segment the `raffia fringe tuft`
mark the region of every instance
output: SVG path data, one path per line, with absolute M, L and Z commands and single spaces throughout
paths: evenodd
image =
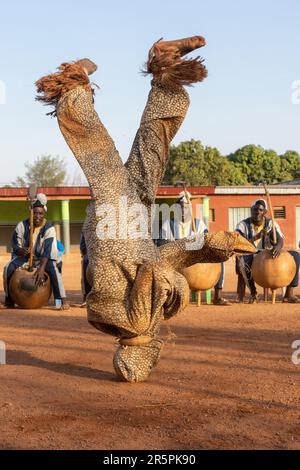
M 36 100 L 41 102 L 46 105 L 56 106 L 60 98 L 67 92 L 79 86 L 83 86 L 87 91 L 91 91 L 94 95 L 94 90 L 90 83 L 89 79 L 82 66 L 76 62 L 64 63 L 58 67 L 58 72 L 43 77 L 36 82 L 37 92 Z M 55 110 L 47 114 L 56 115 Z
M 165 48 L 160 52 L 157 48 L 154 54 L 149 59 L 142 71 L 143 75 L 152 74 L 161 83 L 170 87 L 177 87 L 183 85 L 189 86 L 197 82 L 203 81 L 207 76 L 207 69 L 203 63 L 204 59 L 200 58 L 199 56 L 193 59 L 184 59 L 182 58 L 178 49 L 170 46 Z

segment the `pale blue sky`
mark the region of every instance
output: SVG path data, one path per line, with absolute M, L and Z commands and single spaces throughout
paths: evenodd
M 123 1 L 79 0 L 26 1 L 16 0 L 9 2 L 1 2 L 0 55 L 0 79 L 6 83 L 6 105 L 0 105 L 1 136 L 0 143 L 0 183 L 7 183 L 24 173 L 24 163 L 44 153 L 59 155 L 67 161 L 70 179 L 80 170 L 59 131 L 56 120 L 45 116 L 47 109 L 34 101 L 34 81 L 43 75 L 52 71 L 63 61 L 89 57 L 100 66 L 93 79 L 100 87 L 96 99 L 96 109 L 114 139 L 123 159 L 127 158 L 149 90 L 149 79 L 139 73 L 152 43 L 159 38 L 173 39 L 198 34 L 205 35 L 208 45 L 200 52 L 206 61 L 209 75 L 206 81 L 190 89 L 191 105 L 188 115 L 173 143 L 193 138 L 202 140 L 204 144 L 218 147 L 225 154 L 251 142 L 283 153 L 286 149 L 294 149 L 300 152 L 300 136 L 299 129 L 300 105 L 292 105 L 292 82 L 300 79 L 300 4 L 299 0 L 170 0 L 139 0 Z

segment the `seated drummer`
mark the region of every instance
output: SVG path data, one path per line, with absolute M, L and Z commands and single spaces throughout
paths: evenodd
M 187 237 L 194 236 L 191 211 L 189 201 L 187 201 L 184 190 L 179 194 L 179 198 L 175 203 L 180 205 L 180 216 L 173 219 L 164 221 L 161 230 L 160 239 L 156 241 L 158 246 L 170 241 L 181 239 Z M 222 291 L 224 283 L 225 269 L 224 263 L 221 263 L 221 273 L 218 281 L 214 288 L 215 293 L 213 303 L 216 305 L 226 306 L 231 305 L 227 300 L 222 297 Z M 208 229 L 203 221 L 195 218 L 195 222 L 197 235 L 208 233 Z M 191 198 L 191 194 L 187 193 L 189 198 Z
M 70 308 L 66 298 L 62 277 L 57 267 L 57 244 L 55 228 L 46 218 L 47 206 L 47 198 L 45 194 L 39 193 L 33 205 L 33 225 L 34 229 L 33 236 L 33 265 L 37 270 L 35 276 L 37 284 L 43 281 L 45 272 L 49 275 L 55 302 L 56 305 L 60 304 L 63 310 Z M 3 274 L 5 296 L 5 302 L 4 306 L 7 308 L 14 308 L 14 302 L 9 291 L 9 284 L 14 271 L 21 266 L 28 267 L 29 258 L 30 232 L 30 218 L 18 223 L 14 231 L 12 239 L 12 260 L 5 266 Z
M 284 237 L 277 222 L 275 224 L 277 239 L 276 245 L 273 240 L 272 220 L 266 217 L 267 209 L 267 203 L 263 198 L 254 202 L 251 208 L 251 217 L 242 221 L 237 225 L 236 230 L 238 232 L 257 247 L 258 250 L 270 249 L 274 257 L 278 257 L 283 247 L 283 241 Z M 237 293 L 239 302 L 243 302 L 245 290 L 245 280 L 250 290 L 250 296 L 249 303 L 255 303 L 259 300 L 255 284 L 251 274 L 251 268 L 254 255 L 248 255 L 236 259 L 236 272 L 238 276 L 238 284 Z M 299 280 L 299 276 L 300 256 L 298 252 L 288 250 L 293 257 L 296 263 L 296 274 L 292 282 L 287 288 L 283 301 L 291 303 L 300 303 L 300 299 L 293 294 L 293 288 L 298 286 Z

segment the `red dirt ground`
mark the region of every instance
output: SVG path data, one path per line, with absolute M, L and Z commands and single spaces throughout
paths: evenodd
M 88 326 L 85 309 L 74 308 L 66 312 L 57 311 L 50 306 L 38 311 L 0 310 L 0 339 L 6 343 L 8 364 L 0 366 L 0 449 L 219 449 L 300 449 L 300 366 L 292 363 L 292 342 L 300 339 L 300 305 L 275 304 L 261 303 L 257 305 L 235 304 L 229 307 L 191 306 L 180 316 L 171 320 L 162 327 L 162 336 L 167 340 L 160 362 L 146 383 L 138 384 L 121 383 L 116 377 L 112 365 L 114 339 Z M 64 278 L 70 299 L 80 302 L 80 260 L 78 255 L 70 255 L 64 262 Z M 225 288 L 229 296 L 234 297 L 235 279 L 232 260 L 228 264 Z M 0 260 L 2 267 L 7 257 L 2 256 Z

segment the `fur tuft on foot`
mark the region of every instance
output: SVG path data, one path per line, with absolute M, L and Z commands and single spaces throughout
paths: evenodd
M 204 60 L 198 56 L 194 59 L 185 59 L 181 57 L 191 51 L 206 44 L 203 37 L 195 37 L 182 40 L 174 41 L 157 41 L 152 47 L 149 52 L 148 60 L 143 71 L 144 74 L 152 74 L 154 78 L 164 85 L 175 88 L 184 85 L 190 86 L 194 83 L 202 81 L 207 77 L 207 70 L 204 64 Z
M 79 86 L 83 86 L 88 91 L 94 94 L 94 90 L 90 82 L 87 74 L 82 63 L 79 60 L 78 62 L 64 63 L 58 67 L 58 72 L 43 77 L 36 82 L 37 93 L 36 100 L 41 102 L 46 105 L 50 105 L 55 107 L 62 96 L 69 91 Z M 50 115 L 56 115 L 55 111 L 48 113 Z

